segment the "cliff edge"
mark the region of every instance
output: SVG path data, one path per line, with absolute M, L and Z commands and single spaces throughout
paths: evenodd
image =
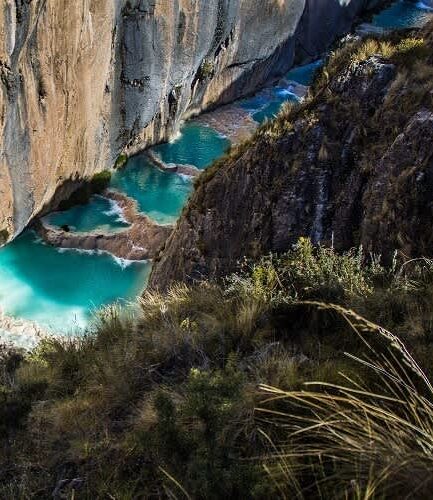
M 219 278 L 234 270 L 244 257 L 254 258 L 269 252 L 282 252 L 288 249 L 302 236 L 309 237 L 313 242 L 331 245 L 338 251 L 362 244 L 365 250 L 389 259 L 396 249 L 408 257 L 432 256 L 433 178 L 433 94 L 432 24 L 422 32 L 407 32 L 387 38 L 348 43 L 333 55 L 311 90 L 310 96 L 301 106 L 287 107 L 276 120 L 265 124 L 250 141 L 232 150 L 228 156 L 213 166 L 198 179 L 195 191 L 153 271 L 150 286 L 166 289 L 173 280 L 189 282 L 206 278 Z

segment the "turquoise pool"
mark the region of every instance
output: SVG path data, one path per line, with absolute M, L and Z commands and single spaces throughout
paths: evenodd
M 93 196 L 89 204 L 76 206 L 66 211 L 58 212 L 54 212 L 43 219 L 49 224 L 56 226 L 67 226 L 72 230 L 78 232 L 100 231 L 105 232 L 125 229 L 128 225 L 123 218 L 121 210 L 114 201 L 100 196 Z
M 134 299 L 143 289 L 150 271 L 150 264 L 143 262 L 123 262 L 108 255 L 87 253 L 73 250 L 59 251 L 40 242 L 31 231 L 26 231 L 21 237 L 0 250 L 0 308 L 10 315 L 34 321 L 54 332 L 73 333 L 86 326 L 93 312 L 102 306 L 118 301 L 124 302 Z M 130 159 L 126 167 L 113 175 L 112 187 L 124 192 L 137 200 L 140 210 L 162 224 L 175 223 L 192 189 L 192 182 L 190 178 L 158 170 L 149 163 L 145 156 L 139 155 Z M 155 152 L 167 163 L 190 164 L 202 169 L 207 167 L 229 147 L 229 141 L 211 128 L 191 122 L 183 127 L 180 135 L 172 142 L 155 147 Z M 49 222 L 56 225 L 67 225 L 78 232 L 95 230 L 118 231 L 125 227 L 121 212 L 115 204 L 102 197 L 93 197 L 90 203 L 67 211 L 51 214 L 48 218 Z M 422 24 L 433 15 L 420 4 L 399 1 L 373 18 L 373 24 L 387 28 L 410 27 Z M 275 86 L 249 99 L 240 101 L 239 105 L 249 112 L 257 122 L 261 122 L 277 113 L 283 103 L 297 98 L 285 86 Z M 293 81 L 308 86 L 323 61 L 317 62 L 293 69 L 285 76 L 285 81 Z
M 150 265 L 146 262 L 123 262 L 109 255 L 101 255 L 72 250 L 63 251 L 44 245 L 31 231 L 27 231 L 12 243 L 0 250 L 0 302 L 2 309 L 10 315 L 38 322 L 42 326 L 55 332 L 72 333 L 79 327 L 86 326 L 94 310 L 106 305 L 119 301 L 125 302 L 133 299 L 142 291 L 150 270 Z

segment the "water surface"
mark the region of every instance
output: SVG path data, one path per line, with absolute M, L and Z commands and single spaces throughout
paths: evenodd
M 78 205 L 66 211 L 54 212 L 44 218 L 45 223 L 55 226 L 68 226 L 72 231 L 79 232 L 99 231 L 100 232 L 111 232 L 121 230 L 126 228 L 130 225 L 124 219 L 120 208 L 115 201 L 99 196 L 93 196 L 90 202 L 84 205 Z
M 414 2 L 403 0 L 399 0 L 380 13 L 374 16 L 372 23 L 373 25 L 387 29 L 396 29 L 420 27 L 422 26 L 432 18 L 433 11 L 421 2 Z
M 230 145 L 230 141 L 211 128 L 191 122 L 186 124 L 182 127 L 181 132 L 173 141 L 152 148 L 161 158 L 164 162 L 168 164 L 172 163 L 193 165 L 201 169 L 205 168 L 222 155 Z
M 125 193 L 129 196 L 137 200 L 140 211 L 146 214 L 160 224 L 167 224 L 174 223 L 180 214 L 193 187 L 192 179 L 188 177 L 169 172 L 160 171 L 149 162 L 144 155 L 138 155 L 128 160 L 127 167 L 117 172 L 113 176 L 111 186 Z
M 147 280 L 151 265 L 145 262 L 134 262 L 126 263 L 105 254 L 96 254 L 73 250 L 59 250 L 43 244 L 32 231 L 27 231 L 13 242 L 0 250 L 0 302 L 2 309 L 10 315 L 35 321 L 45 328 L 51 329 L 55 332 L 69 333 L 78 327 L 85 327 L 94 310 L 117 301 L 125 301 L 132 300 L 140 294 Z

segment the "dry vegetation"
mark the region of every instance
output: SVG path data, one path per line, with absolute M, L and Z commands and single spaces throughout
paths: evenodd
M 6 353 L 2 356 L 0 428 L 2 443 L 0 498 L 48 498 L 57 486 L 63 486 L 66 498 L 197 498 L 293 496 L 294 483 L 306 498 L 334 488 L 349 491 L 354 479 L 360 492 L 374 484 L 377 491 L 385 492 L 403 472 L 383 470 L 395 458 L 405 456 L 405 464 L 424 474 L 431 458 L 423 440 L 411 442 L 401 432 L 380 447 L 368 438 L 379 440 L 391 431 L 391 422 L 373 416 L 402 409 L 407 419 L 422 428 L 426 444 L 433 439 L 427 414 L 429 394 L 408 367 L 399 381 L 393 367 L 408 366 L 400 348 L 392 356 L 381 336 L 385 331 L 346 311 L 353 309 L 399 333 L 430 375 L 433 280 L 432 262 L 395 263 L 391 269 L 357 251 L 338 256 L 330 249 L 314 248 L 308 240 L 301 240 L 294 250 L 280 257 L 268 256 L 255 265 L 246 263 L 244 271 L 219 285 L 205 283 L 196 287 L 176 286 L 166 295 L 148 291 L 137 308 L 128 311 L 111 308 L 101 313 L 93 332 L 80 341 L 47 341 L 29 355 Z M 378 368 L 344 355 L 347 351 L 358 357 L 368 356 L 371 348 L 393 376 L 384 375 L 376 392 Z M 354 324 L 367 325 L 361 332 L 370 331 L 367 343 L 351 331 Z M 415 435 L 422 431 L 395 418 L 394 424 Z M 337 385 L 311 387 L 304 393 L 304 383 L 317 380 Z M 400 384 L 400 393 L 391 397 L 392 383 Z M 343 412 L 353 404 L 351 397 L 358 402 L 350 416 Z M 316 302 L 340 304 L 341 308 L 317 306 Z M 344 455 L 350 440 L 353 456 Z M 377 469 L 369 457 L 377 453 Z M 385 341 L 398 342 L 387 333 Z M 341 388 L 349 380 L 353 389 Z
M 83 339 L 71 341 L 48 340 L 30 354 L 0 350 L 0 498 L 50 498 L 54 491 L 58 498 L 126 499 L 145 498 L 354 498 L 428 498 L 432 484 L 433 417 L 432 370 L 433 340 L 433 262 L 424 259 L 408 262 L 397 256 L 388 268 L 376 257 L 357 250 L 341 255 L 301 239 L 296 248 L 284 255 L 263 257 L 258 263 L 245 263 L 244 271 L 219 284 L 205 283 L 192 287 L 177 284 L 166 295 L 148 291 L 139 302 L 128 309 L 109 308 L 101 312 L 92 331 Z M 311 96 L 301 107 L 286 107 L 277 119 L 262 126 L 252 141 L 272 141 L 291 129 L 297 119 L 313 120 L 317 103 L 334 99 L 327 86 L 330 78 L 349 64 L 355 64 L 375 54 L 397 63 L 399 74 L 378 114 L 372 118 L 367 153 L 376 158 L 409 109 L 431 104 L 432 44 L 430 30 L 420 35 L 408 34 L 386 40 L 368 40 L 359 45 L 349 45 L 332 55 L 325 70 L 314 84 Z M 198 190 L 228 160 L 232 165 L 251 143 L 238 146 L 198 179 Z

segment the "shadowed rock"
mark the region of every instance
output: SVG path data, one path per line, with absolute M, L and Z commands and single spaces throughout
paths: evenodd
M 432 256 L 433 238 L 431 230 L 433 177 L 433 109 L 420 107 L 415 98 L 400 108 L 401 98 L 392 102 L 400 86 L 428 94 L 428 89 L 416 88 L 416 76 L 406 75 L 406 80 L 402 80 L 395 65 L 388 60 L 374 55 L 365 60 L 351 63 L 331 78 L 310 102 L 306 102 L 302 112 L 295 109 L 288 119 L 283 117 L 263 130 L 252 144 L 236 152 L 225 162 L 198 179 L 196 190 L 152 271 L 150 286 L 165 289 L 174 281 L 192 281 L 210 278 L 217 279 L 235 270 L 244 257 L 256 258 L 269 252 L 286 252 L 301 236 L 311 238 L 314 243 L 331 244 L 339 251 L 360 245 L 367 251 L 390 259 L 395 249 L 411 257 Z
M 352 0 L 345 2 L 334 0 L 197 0 L 193 2 L 189 0 L 97 0 L 78 2 L 67 0 L 3 0 L 0 12 L 0 108 L 1 191 L 0 204 L 0 232 L 6 242 L 18 235 L 55 195 L 67 197 L 71 192 L 57 191 L 68 179 L 79 180 L 111 167 L 121 153 L 133 154 L 146 147 L 172 137 L 184 119 L 250 94 L 289 70 L 294 64 L 313 59 L 324 51 L 337 37 L 350 28 L 356 16 L 383 0 Z

